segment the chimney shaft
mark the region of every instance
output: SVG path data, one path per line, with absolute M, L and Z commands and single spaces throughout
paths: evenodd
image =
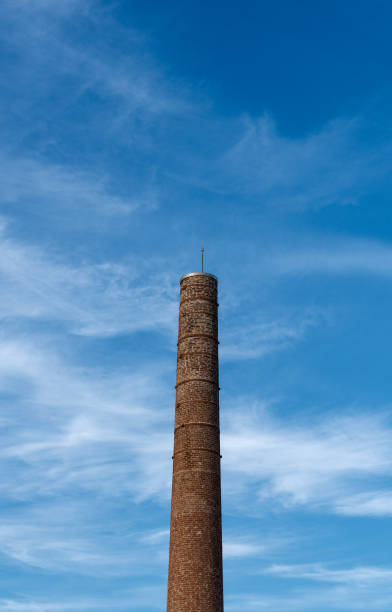
M 176 408 L 174 442 L 172 498 L 168 598 L 168 612 L 223 612 L 222 536 L 221 511 L 219 404 L 217 278 L 208 273 L 193 273 L 182 277 L 181 282 L 177 365 Z

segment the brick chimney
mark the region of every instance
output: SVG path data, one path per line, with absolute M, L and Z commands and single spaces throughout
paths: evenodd
M 181 289 L 179 321 L 173 467 L 168 598 L 167 612 L 223 612 L 221 497 L 219 404 L 217 278 L 213 275 L 202 272 L 185 275 L 180 281 Z

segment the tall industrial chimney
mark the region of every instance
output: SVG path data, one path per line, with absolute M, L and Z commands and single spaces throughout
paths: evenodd
M 211 274 L 202 272 L 185 275 L 180 281 L 181 289 L 178 340 L 176 397 L 170 546 L 168 598 L 167 612 L 223 612 L 223 592 L 220 454 L 219 405 L 217 278 Z

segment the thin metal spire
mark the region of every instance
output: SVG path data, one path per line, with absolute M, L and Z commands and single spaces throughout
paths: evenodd
M 201 271 L 203 274 L 204 270 L 204 244 L 202 244 L 201 253 Z

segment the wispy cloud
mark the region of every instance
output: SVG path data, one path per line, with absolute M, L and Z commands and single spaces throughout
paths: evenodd
M 120 128 L 125 123 L 132 128 L 128 135 L 134 145 L 136 131 L 141 127 L 139 122 L 148 122 L 161 115 L 181 113 L 190 108 L 192 102 L 185 100 L 185 92 L 181 91 L 165 76 L 163 68 L 157 65 L 147 51 L 144 37 L 130 27 L 122 30 L 118 23 L 113 22 L 110 9 L 93 0 L 81 4 L 72 0 L 65 2 L 55 3 L 44 0 L 25 0 L 21 2 L 6 2 L 2 17 L 8 25 L 4 35 L 8 47 L 14 51 L 15 66 L 8 79 L 4 81 L 5 91 L 12 95 L 13 88 L 29 87 L 29 96 L 16 102 L 15 110 L 28 112 L 40 122 L 57 119 L 67 113 L 69 107 L 74 107 L 82 97 L 92 95 L 102 97 L 112 106 L 108 115 L 99 104 L 96 112 L 85 117 L 85 127 L 91 124 L 101 132 Z M 47 102 L 57 84 L 63 93 L 57 104 L 48 106 Z M 114 46 L 109 36 L 114 27 L 116 36 L 123 44 Z M 31 133 L 32 125 L 21 121 L 25 133 Z M 84 31 L 82 39 L 75 35 L 76 31 Z M 68 87 L 63 91 L 65 81 Z M 91 37 L 92 29 L 96 36 Z M 91 138 L 95 135 L 92 129 Z M 39 103 L 42 99 L 42 109 Z
M 162 599 L 164 595 L 161 588 L 153 585 L 147 587 L 136 587 L 129 593 L 115 597 L 83 597 L 79 597 L 50 599 L 46 598 L 22 599 L 8 599 L 4 598 L 0 599 L 0 609 L 5 612 L 66 612 L 75 610 L 78 612 L 84 612 L 90 610 L 117 610 L 125 612 L 130 609 L 147 609 L 159 610 L 162 606 Z
M 3 428 L 4 442 L 1 454 L 2 462 L 14 462 L 13 477 L 2 481 L 3 497 L 26 500 L 39 494 L 44 495 L 61 494 L 76 487 L 93 491 L 111 494 L 114 486 L 118 494 L 126 492 L 139 499 L 155 495 L 169 496 L 170 458 L 171 437 L 166 423 L 170 422 L 168 410 L 156 409 L 164 395 L 161 376 L 150 370 L 149 374 L 141 368 L 132 371 L 126 370 L 102 377 L 99 370 L 71 368 L 50 351 L 22 344 L 17 345 L 3 341 L 0 359 L 0 375 L 3 390 L 14 394 L 14 403 L 18 402 L 19 410 L 2 408 L 7 427 Z M 19 394 L 15 394 L 15 381 L 18 381 Z M 29 429 L 24 428 L 26 421 L 30 423 Z
M 237 317 L 237 326 L 222 326 L 220 357 L 226 361 L 258 358 L 277 350 L 289 347 L 295 342 L 303 338 L 309 328 L 319 323 L 320 316 L 317 312 L 308 311 L 299 316 L 293 312 L 279 319 L 269 320 L 266 314 L 266 320 L 251 325 L 246 321 L 241 321 L 240 317 Z
M 225 559 L 250 558 L 254 557 L 261 558 L 270 558 L 274 553 L 290 546 L 291 542 L 290 538 L 279 536 L 264 535 L 262 538 L 259 532 L 251 535 L 237 537 L 233 536 L 226 536 L 223 541 L 223 555 Z
M 50 612 L 54 611 L 59 612 L 65 612 L 69 610 L 76 610 L 80 611 L 85 610 L 90 610 L 94 608 L 105 607 L 107 603 L 88 600 L 79 600 L 72 602 L 46 601 L 20 601 L 9 599 L 1 599 L 0 602 L 1 610 L 9 612 Z
M 158 262 L 140 262 L 131 264 L 110 262 L 90 265 L 73 265 L 52 253 L 46 252 L 39 248 L 19 243 L 7 235 L 7 229 L 3 223 L 0 239 L 0 275 L 4 296 L 0 308 L 0 316 L 4 319 L 38 319 L 55 320 L 68 324 L 74 333 L 90 336 L 109 336 L 124 332 L 158 329 L 163 331 L 174 330 L 176 318 L 176 294 L 174 278 L 159 268 Z
M 42 158 L 12 158 L 4 153 L 0 158 L 3 171 L 0 180 L 3 204 L 22 205 L 26 208 L 35 210 L 36 214 L 48 214 L 48 208 L 56 212 L 56 217 L 78 215 L 79 220 L 85 219 L 88 215 L 91 221 L 91 214 L 102 215 L 127 215 L 139 209 L 143 211 L 154 210 L 157 206 L 156 196 L 152 193 L 142 192 L 127 198 L 120 197 L 111 190 L 108 184 L 108 178 L 103 175 L 77 169 L 72 167 L 51 163 Z
M 245 593 L 225 598 L 225 609 L 232 612 L 250 612 L 254 610 L 273 610 L 277 612 L 287 612 L 320 609 L 339 611 L 344 610 L 368 612 L 370 610 L 389 612 L 392 601 L 392 595 L 388 584 L 384 583 L 380 593 L 380 583 L 367 588 L 360 588 L 356 585 L 339 585 L 335 586 L 301 589 L 286 589 L 287 595 L 262 595 Z
M 308 244 L 303 245 L 275 252 L 268 260 L 268 269 L 279 274 L 340 274 L 344 275 L 363 274 L 390 277 L 392 273 L 392 246 L 386 242 L 381 242 L 347 236 L 349 237 L 334 239 L 320 237 L 316 245 L 314 239 L 308 240 Z
M 250 542 L 238 541 L 229 541 L 224 541 L 223 548 L 223 554 L 225 558 L 239 558 L 253 556 L 260 554 L 260 549 L 257 545 Z
M 2 511 L 2 519 L 0 552 L 3 558 L 7 558 L 14 563 L 54 572 L 70 572 L 88 576 L 120 577 L 125 576 L 160 576 L 166 574 L 168 545 L 167 537 L 161 540 L 159 547 L 156 540 L 149 540 L 139 536 L 135 528 L 137 509 L 129 502 L 128 507 L 133 510 L 125 525 L 118 517 L 116 525 L 109 524 L 104 528 L 104 517 L 90 500 L 79 498 L 78 502 L 68 501 L 64 507 L 64 499 L 60 496 L 56 502 L 43 502 L 26 507 L 19 507 L 13 517 L 7 516 Z M 105 511 L 114 512 L 113 507 L 104 500 Z
M 374 490 L 358 494 L 344 498 L 338 503 L 338 512 L 343 515 L 352 516 L 392 516 L 392 491 L 384 490 Z
M 387 567 L 357 567 L 353 568 L 336 570 L 328 568 L 320 564 L 307 564 L 303 565 L 275 565 L 266 569 L 264 572 L 286 578 L 314 580 L 315 581 L 359 585 L 380 584 L 385 583 L 390 584 L 392 576 L 392 569 Z
M 95 575 L 102 572 L 109 574 L 113 561 L 108 550 L 106 558 L 103 550 L 91 540 L 81 536 L 70 535 L 68 526 L 65 521 L 56 527 L 45 524 L 44 519 L 48 520 L 48 515 L 41 515 L 42 523 L 27 523 L 24 519 L 10 523 L 5 522 L 0 530 L 1 540 L 0 552 L 15 561 L 35 567 L 53 570 L 79 569 L 84 573 Z M 119 555 L 115 568 L 117 572 L 124 561 L 121 558 L 124 554 L 118 551 Z M 67 538 L 65 532 L 65 525 L 67 530 Z
M 300 211 L 309 208 L 318 208 L 334 204 L 347 205 L 357 204 L 360 198 L 374 188 L 374 183 L 386 178 L 391 169 L 391 142 L 386 139 L 382 141 L 368 142 L 365 124 L 361 119 L 339 120 L 332 121 L 321 130 L 304 137 L 290 139 L 279 134 L 271 117 L 265 116 L 257 120 L 245 119 L 241 136 L 222 158 L 220 166 L 226 177 L 226 188 L 246 196 L 256 197 L 265 205 Z
M 226 609 L 233 611 L 245 611 L 271 609 L 278 611 L 288 611 L 313 610 L 317 608 L 328 610 L 357 610 L 362 611 L 373 610 L 388 611 L 392 602 L 392 592 L 390 588 L 392 570 L 387 567 L 359 567 L 337 570 L 330 569 L 320 564 L 308 564 L 287 566 L 279 565 L 268 567 L 263 573 L 285 581 L 283 589 L 286 595 L 261 595 L 245 593 L 226 598 Z M 292 587 L 287 583 L 288 578 L 294 581 L 308 581 L 331 584 L 331 586 L 306 587 L 298 586 Z
M 380 477 L 390 477 L 392 473 L 392 456 L 391 452 L 392 430 L 389 417 L 385 414 L 351 413 L 330 416 L 312 423 L 286 422 L 272 417 L 264 409 L 246 406 L 240 401 L 228 418 L 223 433 L 224 470 L 230 475 L 228 489 L 231 481 L 240 483 L 244 494 L 248 486 L 253 492 L 256 487 L 259 493 L 258 501 L 253 502 L 256 506 L 272 500 L 288 508 L 297 505 L 302 505 L 314 510 L 321 510 L 344 514 L 376 516 L 390 513 L 389 499 L 390 491 L 386 488 L 374 495 L 374 479 Z M 358 501 L 363 500 L 359 511 L 355 509 L 354 501 L 358 495 Z
M 167 532 L 142 534 L 137 524 L 140 506 L 146 500 L 169 500 L 172 435 L 170 424 L 172 415 L 163 381 L 165 368 L 124 367 L 112 372 L 103 372 L 98 368 L 74 367 L 45 345 L 29 344 L 25 341 L 7 341 L 3 338 L 0 354 L 0 378 L 3 395 L 13 401 L 2 401 L 2 448 L 0 462 L 4 476 L 1 483 L 1 553 L 16 562 L 57 572 L 72 571 L 80 574 L 114 576 L 136 573 L 151 574 L 153 564 L 166 572 Z M 111 525 L 106 524 L 107 511 L 117 517 Z M 127 513 L 119 512 L 126 498 Z M 158 538 L 160 542 L 161 555 L 157 551 Z

